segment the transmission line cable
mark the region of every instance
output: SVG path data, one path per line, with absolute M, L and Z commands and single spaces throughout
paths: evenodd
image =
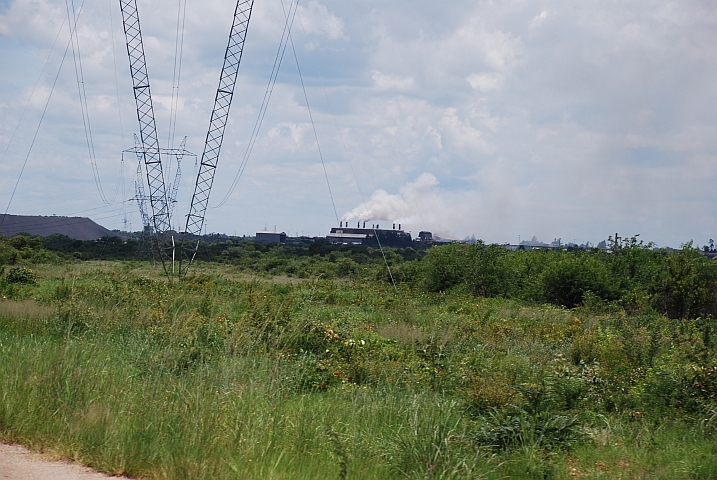
M 117 184 L 112 199 L 108 200 L 102 186 L 95 150 L 92 134 L 88 103 L 86 93 L 79 40 L 77 33 L 77 23 L 78 19 L 75 13 L 74 0 L 65 0 L 70 28 L 70 39 L 71 43 L 76 76 L 78 87 L 78 91 L 86 140 L 96 186 L 101 199 L 104 203 L 109 204 L 113 203 L 118 193 L 119 183 Z
M 126 148 L 125 139 L 123 127 L 121 105 L 117 67 L 116 45 L 114 35 L 114 24 L 112 10 L 112 0 L 108 0 L 111 39 L 113 56 L 113 70 L 115 81 L 117 104 L 118 118 L 120 129 L 121 139 L 124 151 Z M 125 168 L 124 157 L 122 156 L 120 164 L 120 173 L 122 197 L 124 199 L 126 194 L 125 177 Z M 127 203 L 123 199 L 122 203 L 124 210 L 124 217 L 123 226 L 126 230 L 127 219 L 126 218 L 126 211 Z
M 289 35 L 291 45 L 300 79 L 305 100 L 317 146 L 318 151 L 321 161 L 323 170 L 336 219 L 336 223 L 339 223 L 339 220 L 333 194 L 328 176 L 324 159 L 320 145 L 316 128 L 308 98 L 299 63 L 292 37 Z
M 56 75 L 39 121 L 26 156 L 16 182 L 13 189 L 9 200 L 2 219 L 0 222 L 0 227 L 2 227 L 17 190 L 19 184 L 25 169 L 46 113 L 55 88 L 72 40 L 72 36 L 71 35 L 65 50 Z M 78 10 L 77 18 L 79 18 L 84 2 L 84 0 L 83 1 Z M 71 24 L 69 29 L 72 29 Z
M 339 136 L 345 154 L 365 210 L 367 215 L 369 214 L 367 202 L 362 190 L 344 139 L 328 95 L 326 89 L 327 88 L 315 57 L 312 45 L 308 43 L 309 50 L 315 67 L 322 85 L 322 89 L 328 106 Z M 396 293 L 398 293 L 397 287 L 388 262 L 376 228 L 372 228 L 376 239 L 391 281 Z M 303 33 L 307 36 L 301 16 L 298 15 L 300 25 Z M 293 40 L 292 47 L 293 49 Z
M 58 39 L 64 27 L 65 20 L 64 18 L 56 36 L 36 82 L 24 107 L 19 120 L 15 127 L 0 161 L 0 166 L 4 161 L 8 151 L 21 124 L 37 88 L 42 78 L 53 52 Z
M 254 147 L 269 104 L 288 43 L 288 39 L 291 31 L 298 6 L 299 0 L 294 3 L 293 0 L 289 8 L 289 13 L 286 18 L 280 42 L 269 79 L 254 127 L 238 170 L 230 187 L 229 190 L 219 203 L 211 208 L 220 208 L 226 203 L 236 187 L 245 169 Z
M 113 69 L 115 80 L 118 113 L 118 117 L 123 148 L 123 150 L 126 150 L 126 146 L 123 128 L 119 88 L 119 84 L 117 68 L 117 64 L 116 45 L 114 37 L 114 26 L 112 8 L 113 3 L 112 0 L 108 0 L 110 23 L 110 28 L 113 56 Z
M 170 120 L 168 142 L 169 148 L 173 148 L 176 129 L 176 119 L 178 111 L 179 101 L 179 92 L 181 76 L 183 49 L 184 34 L 185 30 L 186 10 L 186 1 L 178 0 L 177 23 L 175 41 L 175 51 L 173 72 L 172 95 L 170 106 Z
M 179 92 L 179 87 L 181 76 L 181 70 L 183 51 L 184 30 L 186 15 L 186 1 L 178 0 L 177 19 L 175 38 L 175 43 L 172 87 L 170 105 L 169 124 L 167 144 L 170 149 L 174 147 L 174 143 L 176 127 L 176 120 L 178 112 Z M 165 183 L 172 178 L 172 163 L 171 165 L 172 156 L 170 155 L 168 161 L 167 169 L 164 173 L 166 174 Z M 177 164 L 177 169 L 179 169 L 179 159 L 175 157 Z M 181 14 L 184 10 L 184 16 Z

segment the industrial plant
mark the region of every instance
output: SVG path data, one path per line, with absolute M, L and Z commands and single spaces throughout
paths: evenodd
M 330 244 L 338 246 L 372 246 L 405 247 L 415 246 L 419 244 L 427 245 L 435 242 L 431 232 L 421 231 L 418 237 L 412 238 L 411 233 L 403 230 L 400 224 L 392 223 L 390 229 L 381 227 L 380 223 L 357 222 L 356 227 L 350 226 L 348 222 L 341 221 L 339 227 L 333 227 L 325 238 Z M 281 244 L 285 243 L 290 239 L 285 232 L 265 230 L 255 232 L 254 242 L 258 244 L 267 244 L 274 243 Z M 302 237 L 297 238 L 304 240 L 316 240 L 323 237 Z

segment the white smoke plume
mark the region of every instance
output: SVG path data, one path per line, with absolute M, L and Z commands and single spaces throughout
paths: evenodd
M 419 224 L 425 215 L 431 210 L 430 205 L 433 199 L 429 198 L 432 191 L 439 183 L 435 176 L 429 173 L 422 173 L 412 182 L 407 183 L 399 188 L 399 194 L 390 194 L 380 189 L 375 191 L 367 202 L 358 206 L 351 211 L 343 215 L 342 221 L 362 221 L 381 220 L 394 223 L 413 224 Z

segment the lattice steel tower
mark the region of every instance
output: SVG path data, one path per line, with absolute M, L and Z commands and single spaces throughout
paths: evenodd
M 178 189 L 182 157 L 193 154 L 185 150 L 185 142 L 177 149 L 161 149 L 159 144 L 136 0 L 120 0 L 123 22 L 140 130 L 140 140 L 133 150 L 126 151 L 135 153 L 145 167 L 149 190 L 148 198 L 151 209 L 151 226 L 154 230 L 156 248 L 166 274 L 172 278 L 175 274 L 185 275 L 193 262 L 198 248 L 206 212 L 226 126 L 254 0 L 238 0 L 236 6 L 232 25 L 214 105 L 186 225 L 185 232 L 177 233 L 171 231 L 171 216 Z M 177 172 L 170 196 L 168 196 L 162 166 L 162 157 L 175 157 L 177 164 Z M 175 238 L 180 240 L 179 268 L 175 270 L 176 248 Z M 142 191 L 142 201 L 138 200 L 141 211 L 144 195 Z M 143 222 L 146 227 L 147 221 L 144 213 Z
M 241 59 L 254 0 L 238 0 L 235 10 L 233 23 L 225 56 L 212 114 L 198 173 L 197 180 L 186 224 L 185 236 L 182 240 L 182 260 L 180 260 L 180 273 L 185 275 L 194 260 L 199 244 L 199 238 L 203 227 L 210 194 L 218 162 Z M 191 244 L 185 248 L 185 241 Z

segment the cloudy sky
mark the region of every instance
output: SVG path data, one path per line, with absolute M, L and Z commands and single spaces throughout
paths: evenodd
M 717 11 L 709 1 L 532 1 L 301 0 L 292 35 L 335 205 L 334 210 L 293 53 L 289 46 L 255 147 L 242 177 L 224 206 L 209 209 L 207 230 L 240 235 L 275 226 L 289 234 L 324 234 L 341 219 L 375 221 L 384 227 L 395 221 L 414 234 L 426 229 L 459 239 L 472 234 L 489 242 L 512 242 L 531 237 L 595 243 L 617 232 L 675 247 L 693 238 L 700 246 L 717 235 L 713 204 L 717 151 Z M 5 211 L 26 157 L 27 163 L 8 213 L 89 216 L 109 228 L 122 228 L 125 214 L 134 231 L 141 223 L 133 198 L 136 160 L 121 151 L 132 146 L 137 123 L 118 0 L 86 0 L 77 26 L 87 104 L 99 178 L 109 204 L 104 203 L 95 182 L 84 127 L 72 49 L 61 63 L 69 40 L 67 2 L 55 0 L 0 0 L 0 199 L 0 210 Z M 234 7 L 230 0 L 187 0 L 175 144 L 186 134 L 188 150 L 201 155 Z M 215 207 L 230 190 L 254 126 L 281 37 L 284 18 L 282 0 L 256 0 L 211 203 Z M 168 147 L 178 1 L 138 0 L 160 141 Z M 194 159 L 185 161 L 174 224 L 182 223 L 193 187 Z M 29 148 L 58 71 L 57 82 L 29 157 Z

